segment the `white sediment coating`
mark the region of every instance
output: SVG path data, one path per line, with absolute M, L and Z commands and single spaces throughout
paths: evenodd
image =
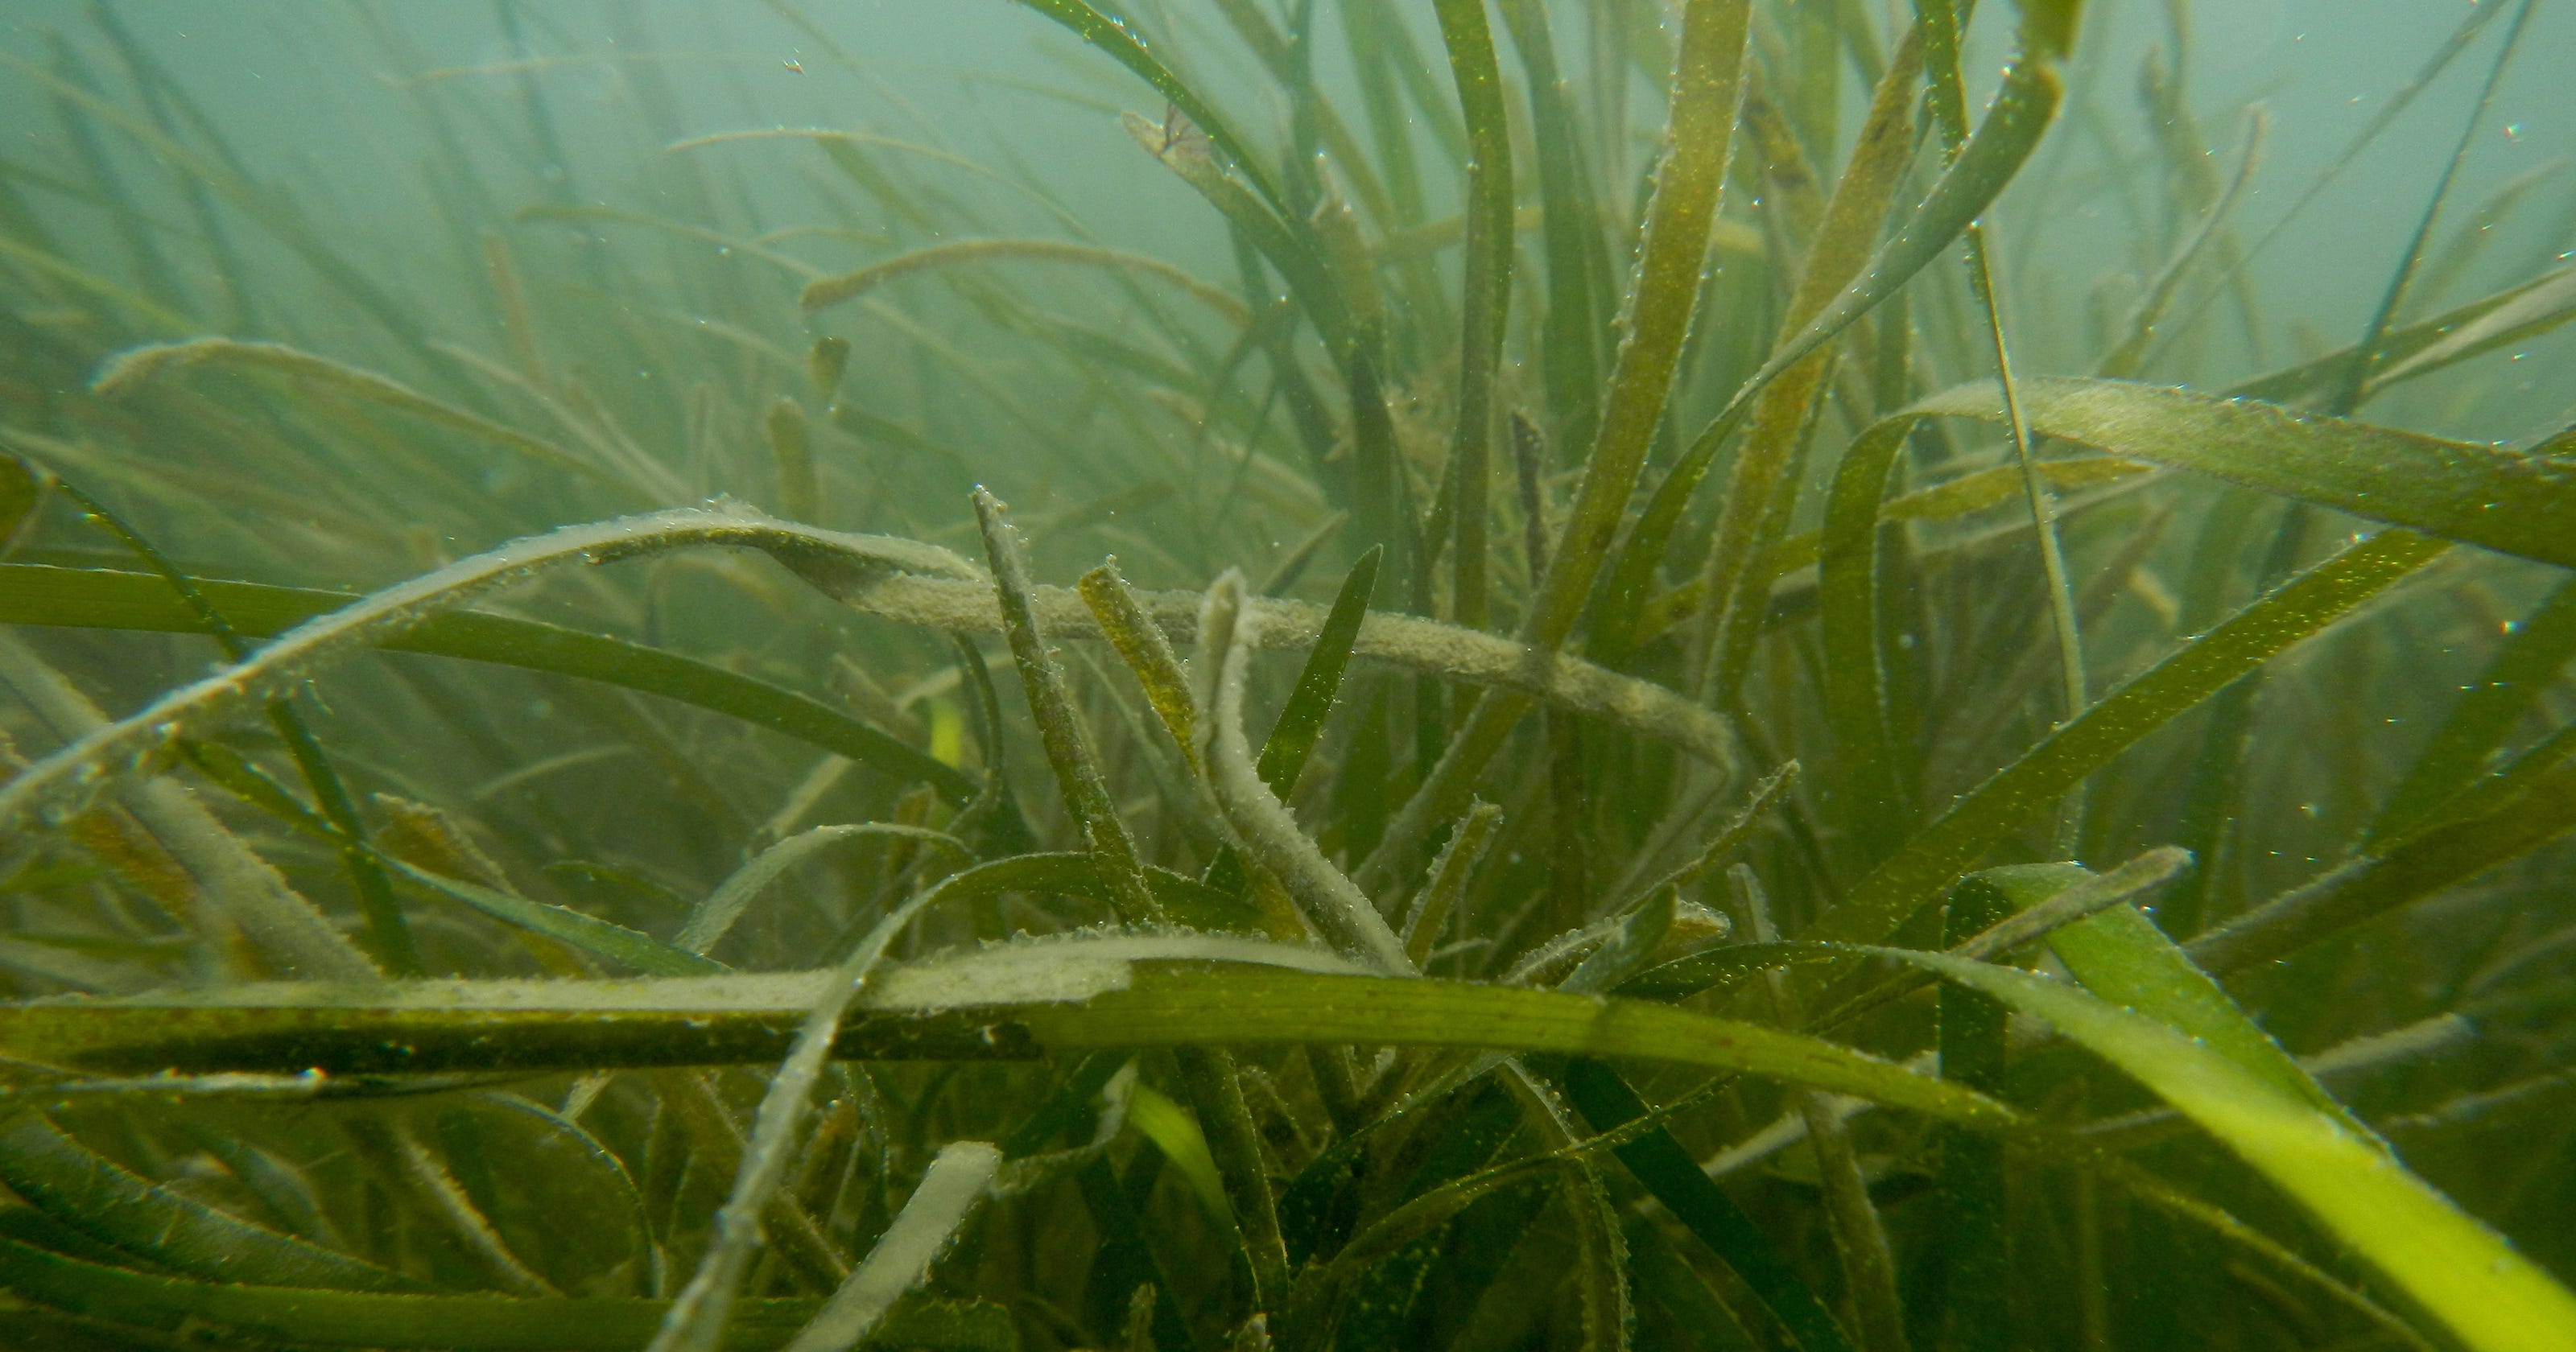
M 1182 931 L 1158 932 L 1083 931 L 1069 934 L 1015 939 L 881 968 L 855 1003 L 860 1008 L 886 1012 L 929 1012 L 983 1006 L 1074 1002 L 1127 987 L 1139 961 L 1259 965 L 1320 974 L 1367 974 L 1368 969 L 1319 947 Z M 86 1005 L 191 1008 L 338 1008 L 645 1013 L 803 1012 L 818 1002 L 831 969 L 622 979 L 421 980 L 379 983 L 260 982 L 115 999 L 70 998 Z

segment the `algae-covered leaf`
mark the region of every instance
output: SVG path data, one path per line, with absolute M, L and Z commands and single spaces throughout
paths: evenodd
M 1604 244 L 1597 226 L 1597 201 L 1586 170 L 1582 131 L 1560 74 L 1552 19 L 1545 6 L 1528 0 L 1508 0 L 1498 7 L 1529 78 L 1526 90 L 1542 211 L 1547 298 L 1543 347 L 1549 404 L 1559 426 L 1578 438 L 1587 430 L 1597 401 L 1603 349 L 1598 316 L 1612 304 L 1597 283 Z
M 764 1088 L 724 1205 L 716 1212 L 709 1243 L 692 1274 L 673 1301 L 650 1345 L 651 1352 L 717 1352 L 752 1257 L 762 1242 L 763 1216 L 783 1199 L 793 1207 L 787 1172 L 810 1111 L 812 1094 L 834 1052 L 837 1037 L 854 1001 L 871 988 L 888 949 L 921 915 L 945 898 L 931 887 L 888 909 L 812 988 L 785 1056 Z M 859 1333 L 916 1279 L 931 1257 L 917 1245 L 893 1251 L 871 1281 L 842 1284 L 827 1312 Z M 998 1153 L 984 1145 L 974 1154 L 987 1174 Z M 843 1264 L 831 1254 L 826 1268 L 837 1274 Z M 889 1267 L 905 1275 L 900 1284 L 890 1281 Z
M 1628 1057 L 1773 1077 L 1997 1129 L 2017 1120 L 2008 1108 L 1912 1071 L 1817 1038 L 1655 1004 L 1525 988 L 1365 975 L 1350 961 L 1313 947 L 1217 936 L 1072 935 L 891 966 L 860 998 L 838 1035 L 842 1056 L 1002 1058 L 1110 1047 L 1364 1043 Z M 420 981 L 372 987 L 267 983 L 144 998 L 0 1004 L 0 1054 L 85 1069 L 320 1070 L 326 1074 L 707 1064 L 778 1059 L 827 974 L 810 971 L 597 981 Z
M 631 1352 L 650 1337 L 669 1301 L 599 1297 L 534 1299 L 467 1295 L 408 1295 L 197 1281 L 125 1271 L 0 1238 L 0 1286 L 30 1301 L 122 1325 L 169 1331 L 215 1326 L 300 1345 L 381 1348 L 457 1349 L 463 1352 Z M 864 1347 L 930 1349 L 934 1352 L 1013 1352 L 1019 1345 L 1007 1311 L 988 1303 L 918 1299 L 898 1304 Z M 730 1347 L 749 1350 L 783 1347 L 822 1304 L 810 1298 L 744 1301 L 731 1330 Z
M 2545 459 L 2234 400 L 2121 382 L 2037 378 L 2016 383 L 2023 410 L 2034 430 L 2147 461 L 2193 469 L 2312 503 L 2534 557 L 2575 557 L 2552 522 L 2576 500 L 2576 477 Z M 2005 413 L 1991 384 L 1974 384 L 1940 394 L 1874 426 L 1847 450 L 1835 477 L 1820 546 L 1829 714 L 1850 781 L 1885 796 L 1896 778 L 1886 725 L 1878 633 L 1877 559 L 1884 484 L 1914 424 L 1939 412 L 2000 421 Z M 2155 670 L 2197 663 L 2216 653 L 2218 634 L 2232 628 L 2252 638 L 2289 615 L 2286 592 L 2200 638 Z M 2440 547 L 2409 531 L 2392 531 L 2355 550 L 2408 556 L 2407 571 L 2429 559 Z M 2087 726 L 2098 730 L 2111 722 L 2099 706 L 2058 730 L 2044 748 Z M 2104 701 L 2126 697 L 2122 717 L 2135 717 L 2150 673 Z M 2212 685 L 2161 715 L 2168 718 L 2217 690 Z M 2380 571 L 2372 590 L 2403 574 Z
M 14 456 L 0 456 L 0 548 L 14 541 L 40 500 L 44 484 L 42 478 L 23 461 Z
M 979 864 L 950 877 L 941 884 L 959 901 L 1007 892 L 1064 893 L 1106 902 L 1112 897 L 1092 857 L 1087 853 L 1028 853 Z M 1241 899 L 1185 875 L 1148 864 L 1145 879 L 1168 917 L 1183 925 L 1206 930 L 1258 929 L 1257 915 Z
M 722 511 L 687 509 L 570 527 L 508 544 L 382 590 L 294 627 L 245 660 L 204 679 L 171 690 L 134 715 L 92 731 L 0 787 L 0 820 L 19 817 L 101 788 L 105 777 L 132 773 L 166 739 L 223 721 L 317 675 L 321 669 L 382 641 L 403 636 L 433 617 L 544 569 L 647 555 L 694 546 L 731 545 L 766 549 L 822 587 L 845 586 L 851 575 L 902 569 L 957 576 L 973 571 L 952 553 L 911 542 L 887 542 L 786 523 L 737 507 Z
M 1343 950 L 1390 974 L 1411 975 L 1417 971 L 1404 945 L 1375 903 L 1306 836 L 1277 794 L 1259 779 L 1244 735 L 1242 708 L 1259 618 L 1245 606 L 1241 574 L 1230 570 L 1209 589 L 1200 613 L 1201 686 L 1197 704 L 1207 712 L 1200 724 L 1199 756 L 1210 793 L 1250 859 L 1293 898 L 1301 915 Z
M 1613 989 L 1618 994 L 1638 999 L 1679 1000 L 1706 990 L 1726 990 L 1748 977 L 1790 965 L 1834 961 L 1834 953 L 1816 946 L 1790 941 L 1732 943 L 1664 963 L 1631 977 Z
M 462 879 L 446 877 L 397 860 L 387 859 L 386 865 L 405 881 L 434 894 L 450 898 L 503 922 L 568 944 L 640 972 L 670 977 L 724 970 L 724 966 L 690 949 L 662 943 L 645 934 L 565 907 L 529 900 L 501 890 Z
M 1502 812 L 1496 805 L 1479 803 L 1461 820 L 1433 864 L 1428 878 L 1406 914 L 1403 929 L 1406 952 L 1417 967 L 1426 962 L 1452 911 L 1456 909 L 1476 869 L 1494 839 Z M 1669 926 L 1670 908 L 1667 904 L 1664 924 Z
M 1084 574 L 1076 586 L 1103 635 L 1137 679 L 1147 699 L 1194 775 L 1200 772 L 1193 728 L 1197 714 L 1186 675 L 1163 630 L 1150 619 L 1113 560 Z
M 1003 626 L 1043 748 L 1067 810 L 1077 824 L 1107 886 L 1114 911 L 1128 921 L 1161 920 L 1160 903 L 1145 880 L 1132 837 L 1117 812 L 1073 708 L 1065 680 L 1034 614 L 1031 583 L 1018 530 L 1007 521 L 1003 504 L 979 486 L 972 498 L 992 569 Z
M 898 1306 L 898 1301 L 927 1276 L 930 1266 L 955 1237 L 986 1192 L 1002 1159 L 999 1151 L 984 1142 L 960 1141 L 943 1146 L 902 1210 L 865 1259 L 788 1346 L 787 1352 L 841 1352 L 870 1340 Z M 902 1338 L 906 1331 L 899 1326 L 885 1329 L 885 1337 Z
M 2169 846 L 2144 852 L 2112 870 L 2095 876 L 2074 865 L 2009 866 L 1972 875 L 1952 893 L 1952 905 L 1980 913 L 1991 900 L 2000 915 L 1980 927 L 1958 934 L 1945 950 L 1957 957 L 1991 959 L 2048 938 L 2169 881 L 2191 862 L 2188 853 Z M 1725 989 L 1747 977 L 1795 965 L 1834 962 L 1848 955 L 1840 946 L 1825 942 L 1771 940 L 1722 946 L 1670 961 L 1635 975 L 1613 989 L 1616 994 L 1655 1000 L 1678 1000 L 1712 989 Z M 1901 979 L 1820 1016 L 1818 1026 L 1833 1026 L 1912 987 Z
M 41 1114 L 27 1114 L 0 1126 L 0 1179 L 19 1197 L 82 1234 L 179 1273 L 226 1282 L 322 1288 L 341 1291 L 396 1292 L 422 1289 L 421 1283 L 347 1255 L 252 1224 L 138 1176 L 82 1145 Z
M 1936 1130 L 1936 1201 L 1938 1221 L 1955 1245 L 1956 1258 L 1942 1276 L 1946 1328 L 1960 1352 L 1998 1352 L 2008 1346 L 2012 1293 L 2007 1161 L 2000 1141 L 1945 1127 Z M 2009 1068 L 2010 1016 L 2004 1005 L 1965 987 L 1944 985 L 1936 996 L 1935 1056 L 1942 1076 L 1983 1092 L 2002 1092 Z M 1951 891 L 1943 915 L 1943 941 L 1953 949 L 1971 933 L 2010 917 L 2013 908 L 2000 889 L 1974 874 Z
M 2016 177 L 2051 124 L 2064 93 L 2055 53 L 2030 49 L 2015 59 L 1986 117 L 1958 152 L 1931 191 L 1846 288 L 1779 346 L 1747 384 L 1747 392 L 1763 387 L 1889 298 L 1956 241 Z M 1739 392 L 1729 409 L 1739 408 L 1746 396 Z
M 1734 142 L 1751 6 L 1739 0 L 1697 0 L 1686 7 L 1673 76 L 1672 102 L 1653 197 L 1648 205 L 1636 279 L 1622 325 L 1628 336 L 1619 351 L 1572 511 L 1550 553 L 1551 567 L 1522 627 L 1525 636 L 1544 649 L 1556 648 L 1571 630 L 1622 518 L 1671 394 L 1684 340 L 1692 326 L 1711 231 Z
M 2015 178 L 2052 123 L 2064 90 L 2054 54 L 2046 51 L 2028 51 L 2014 61 L 1988 115 L 1953 158 L 1929 194 L 1830 300 L 1815 306 L 1801 328 L 1785 337 L 1699 432 L 1675 473 L 1659 485 L 1612 569 L 1610 651 L 1623 650 L 1650 580 L 1692 491 L 1716 451 L 1755 411 L 1771 387 L 1903 288 L 1962 236 Z M 1755 611 L 1739 605 L 1740 628 L 1747 633 Z M 1884 797 L 1885 785 L 1866 780 L 1868 793 Z M 1801 400 L 1784 417 L 1793 422 L 1804 413 Z
M 0 1345 L 564 1349 L 1082 1348 L 1206 1352 L 2315 1347 L 2487 1351 L 2541 1284 L 2387 1162 L 2402 1159 L 2560 1270 L 2576 907 L 2552 883 L 2575 852 L 2576 438 L 2562 401 L 2576 300 L 2534 0 L 2360 31 L 2421 49 L 2351 81 L 2348 127 L 2230 112 L 2231 66 L 2254 56 L 2297 85 L 2340 52 L 2176 1 L 2084 16 L 2083 0 L 1321 0 L 1012 0 L 982 28 L 776 0 L 721 30 L 498 4 L 471 52 L 399 4 L 359 0 L 292 34 L 331 59 L 265 67 L 269 103 L 331 115 L 243 124 L 239 69 L 99 3 L 0 33 L 0 101 L 32 113 L 0 164 L 0 452 L 0 600 L 0 1155 Z M 2139 1085 L 2045 1026 L 2044 998 L 2110 1008 Z M 1758 924 L 1739 937 L 1702 892 L 1723 869 Z M 336 1290 L 338 1256 L 425 1290 Z M 370 159 L 320 151 L 341 124 L 368 128 Z
M 1829 346 L 1784 369 L 1754 402 L 1700 577 L 1704 611 L 1686 658 L 1696 684 L 1705 685 L 1712 662 L 1718 667 L 1717 685 L 1729 688 L 1751 640 L 1781 561 L 1769 547 L 1792 517 L 1798 465 L 1812 436 L 1816 396 L 1833 369 Z M 1782 321 L 1783 339 L 1793 335 L 1852 283 L 1877 243 L 1897 187 L 1913 157 L 1913 106 L 1920 48 L 1910 41 L 1880 81 L 1849 164 L 1822 208 Z M 1697 482 L 1713 461 L 1723 435 L 1714 427 L 1695 440 L 1655 494 L 1623 549 L 1592 631 L 1591 650 L 1614 662 L 1629 643 L 1648 580 Z
M 2511 554 L 2576 568 L 2576 467 L 2491 444 L 2458 441 L 2291 410 L 2247 399 L 2218 398 L 2167 387 L 2065 378 L 2035 377 L 2016 381 L 2016 392 L 2035 431 L 2127 457 L 2212 475 L 2257 490 Z M 1998 419 L 2002 413 L 1991 384 L 1972 384 L 1938 394 L 1913 406 L 1916 414 Z

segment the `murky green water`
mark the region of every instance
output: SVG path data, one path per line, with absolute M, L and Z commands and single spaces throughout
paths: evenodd
M 1528 1349 L 2551 1348 L 2576 1345 L 2568 845 L 2576 804 L 2564 666 L 2576 652 L 2576 101 L 2561 73 L 2576 17 L 2535 3 L 1742 0 L 674 5 L 28 4 L 0 24 L 0 1346 L 52 1347 Z

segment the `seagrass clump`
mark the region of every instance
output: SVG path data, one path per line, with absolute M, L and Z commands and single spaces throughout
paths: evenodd
M 1521 1350 L 2560 1349 L 2576 1345 L 2576 906 L 2559 883 L 2576 819 L 2576 410 L 2565 159 L 2530 170 L 2502 150 L 2576 122 L 2536 59 L 2571 30 L 2528 0 L 2469 6 L 2442 32 L 2300 3 L 2315 25 L 2386 24 L 2405 61 L 2344 128 L 2211 98 L 2187 7 L 1740 0 L 1022 3 L 906 16 L 986 64 L 930 72 L 874 11 L 412 6 L 229 9 L 192 46 L 160 11 L 100 4 L 1 36 L 0 360 L 0 1345 L 78 1348 Z M 2332 220 L 2356 176 L 2421 172 L 2376 232 Z M 253 93 L 213 53 L 256 35 L 302 57 Z M 277 90 L 346 116 L 282 131 Z

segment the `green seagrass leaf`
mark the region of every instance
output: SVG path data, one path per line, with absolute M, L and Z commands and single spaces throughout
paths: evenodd
M 2537 1352 L 2562 1347 L 2576 1328 L 2576 1297 L 2491 1230 L 2400 1165 L 2375 1142 L 2352 1132 L 2335 1116 L 2183 1031 L 2142 1013 L 2124 1009 L 2068 984 L 2014 969 L 1905 950 L 1872 950 L 1926 967 L 2058 1027 L 2060 1031 L 2149 1087 L 2304 1206 L 2333 1234 L 2433 1314 L 2466 1346 L 2485 1352 Z

